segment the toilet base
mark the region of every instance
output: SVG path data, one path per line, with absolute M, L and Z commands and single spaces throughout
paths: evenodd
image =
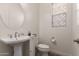
M 43 44 L 39 44 L 37 47 L 38 50 L 40 55 L 43 56 L 48 56 L 49 49 L 49 45 Z

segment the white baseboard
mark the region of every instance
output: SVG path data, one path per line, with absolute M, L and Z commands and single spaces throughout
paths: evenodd
M 10 54 L 8 53 L 0 53 L 0 56 L 10 56 Z
M 51 53 L 53 53 L 57 54 L 61 56 L 71 56 L 73 55 L 63 52 L 58 51 L 54 50 L 56 51 L 51 51 Z

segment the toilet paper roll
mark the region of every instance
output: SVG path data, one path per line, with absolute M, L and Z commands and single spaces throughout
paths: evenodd
M 53 43 L 57 41 L 54 39 L 51 40 Z

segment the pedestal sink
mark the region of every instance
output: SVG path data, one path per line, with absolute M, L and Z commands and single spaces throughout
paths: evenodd
M 20 36 L 22 37 L 12 38 L 1 38 L 0 41 L 1 41 L 6 44 L 10 45 L 14 47 L 14 56 L 22 56 L 22 46 L 23 42 L 24 42 L 31 39 L 30 36 Z

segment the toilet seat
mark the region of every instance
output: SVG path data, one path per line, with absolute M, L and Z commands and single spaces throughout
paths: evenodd
M 47 54 L 48 54 L 49 50 L 49 45 L 43 44 L 38 44 L 37 46 L 39 51 L 44 53 Z
M 38 44 L 38 48 L 45 48 L 46 49 L 47 48 L 48 50 L 49 46 L 45 44 Z

